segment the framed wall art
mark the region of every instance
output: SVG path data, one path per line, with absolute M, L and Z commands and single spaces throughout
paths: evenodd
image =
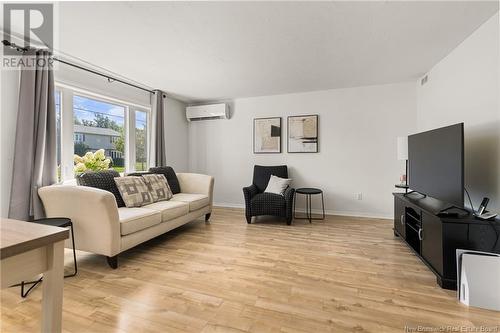
M 287 132 L 288 138 L 287 143 L 288 149 L 288 153 L 318 153 L 318 122 L 319 118 L 318 115 L 302 115 L 298 116 L 288 116 L 288 128 Z
M 255 118 L 254 121 L 253 146 L 255 154 L 268 153 L 281 153 L 281 117 L 275 117 L 271 118 Z

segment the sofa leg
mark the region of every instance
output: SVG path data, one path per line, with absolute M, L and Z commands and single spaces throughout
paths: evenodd
M 252 217 L 250 216 L 246 216 L 247 223 L 250 224 L 251 224 L 251 221 Z
M 211 216 L 211 213 L 209 213 L 205 215 L 205 222 L 208 222 Z
M 109 266 L 113 269 L 117 269 L 118 267 L 118 255 L 116 255 L 111 257 L 107 256 L 106 259 L 107 257 L 107 262 Z
M 288 219 L 287 217 L 286 221 L 287 225 L 291 225 L 292 223 L 292 218 Z

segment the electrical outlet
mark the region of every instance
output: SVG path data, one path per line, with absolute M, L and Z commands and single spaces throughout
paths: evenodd
M 363 198 L 363 194 L 361 193 L 357 193 L 356 196 L 357 201 L 358 200 L 362 200 Z

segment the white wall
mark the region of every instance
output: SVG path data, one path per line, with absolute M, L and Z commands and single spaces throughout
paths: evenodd
M 0 149 L 0 156 L 2 156 L 2 163 L 0 163 L 0 175 L 1 173 L 0 184 L 1 217 L 7 217 L 8 213 L 12 176 L 12 169 L 14 152 L 15 132 L 17 120 L 18 93 L 19 85 L 19 72 L 16 70 L 9 70 L 1 69 L 1 88 L 0 131 L 0 138 L 1 142 Z
M 189 167 L 188 164 L 188 141 L 189 137 L 188 132 L 188 123 L 185 114 L 185 110 L 186 104 L 175 99 L 167 97 L 165 106 L 166 110 L 165 122 L 166 148 L 167 164 L 173 167 L 176 172 L 187 172 Z
M 215 204 L 240 207 L 244 203 L 242 188 L 251 184 L 254 164 L 267 165 L 287 164 L 295 187 L 309 186 L 322 188 L 325 193 L 326 209 L 331 213 L 362 216 L 393 217 L 393 201 L 391 193 L 405 167 L 396 159 L 396 137 L 414 131 L 416 127 L 416 99 L 414 82 L 271 96 L 240 99 L 235 100 L 232 106 L 232 118 L 228 120 L 219 120 L 189 123 L 189 153 L 190 171 L 215 175 Z M 286 116 L 301 114 L 319 114 L 319 154 L 286 154 Z M 282 154 L 253 154 L 253 118 L 282 116 Z M 356 200 L 356 193 L 363 193 L 362 201 Z
M 500 73 L 499 48 L 499 17 L 498 12 L 428 72 L 428 82 L 422 86 L 417 82 L 417 94 L 418 98 L 417 117 L 418 130 L 422 131 L 460 122 L 465 122 L 465 184 L 472 196 L 476 209 L 483 196 L 490 197 L 490 208 L 495 211 L 500 211 L 500 111 L 499 98 L 500 94 L 499 77 Z

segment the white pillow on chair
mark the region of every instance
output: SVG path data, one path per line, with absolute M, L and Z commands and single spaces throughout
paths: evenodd
M 291 183 L 293 179 L 288 179 L 282 178 L 272 175 L 271 175 L 270 179 L 266 188 L 264 192 L 273 193 L 281 195 L 283 195 L 285 191 Z

